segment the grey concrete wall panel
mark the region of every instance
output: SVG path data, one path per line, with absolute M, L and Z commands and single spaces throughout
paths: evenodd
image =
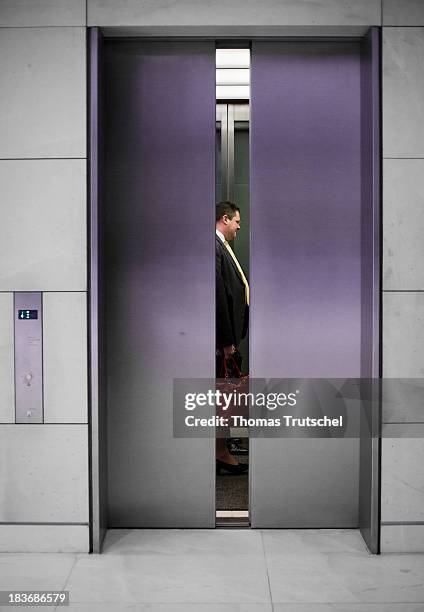
M 424 106 L 422 102 L 424 97 L 424 27 L 404 28 L 383 28 L 383 156 L 391 158 L 419 158 L 424 157 Z
M 384 160 L 383 168 L 384 186 L 383 190 L 384 198 L 383 234 L 384 238 L 383 253 L 383 289 L 390 290 L 424 290 L 424 160 Z
M 360 129 L 360 43 L 289 43 L 254 42 L 252 52 L 251 161 L 251 281 L 252 287 L 250 337 L 251 377 L 357 377 L 361 371 L 361 156 Z M 255 527 L 315 527 L 358 526 L 358 441 L 297 440 L 293 451 L 296 461 L 288 461 L 286 441 L 253 439 L 251 467 L 251 521 Z M 305 504 L 305 496 L 312 487 L 313 493 Z M 324 503 L 315 505 L 315 496 Z M 334 473 L 335 463 L 341 472 Z
M 424 423 L 424 405 L 423 401 L 424 393 L 424 378 L 407 378 L 403 379 L 389 378 L 384 378 L 382 385 L 382 422 L 386 424 L 413 423 L 415 427 L 419 423 Z
M 86 290 L 86 162 L 82 160 L 32 160 L 4 161 L 0 162 L 0 186 L 3 204 L 0 228 L 0 291 Z
M 0 522 L 7 523 L 37 522 L 50 523 L 88 523 L 88 473 L 87 450 L 88 442 L 86 425 L 12 425 L 0 425 Z
M 30 552 L 41 553 L 89 553 L 89 525 L 64 525 L 54 524 L 50 525 L 30 524 L 0 524 L 0 552 L 19 552 L 26 553 Z M 60 565 L 63 559 L 67 559 L 69 563 L 60 581 L 58 588 L 62 588 L 65 582 L 74 561 L 73 557 L 63 555 L 58 560 Z M 46 569 L 46 590 L 52 589 L 52 565 L 48 565 Z M 31 580 L 26 580 L 25 587 L 37 589 L 44 588 L 40 582 L 40 576 L 38 572 L 33 586 L 30 586 Z M 17 579 L 17 589 L 22 583 L 22 570 L 14 573 Z M 25 558 L 30 561 L 32 567 L 35 567 L 30 555 Z M 8 583 L 10 588 L 12 583 L 9 579 Z M 1 577 L 5 578 L 4 569 Z M 38 556 L 37 563 L 41 560 Z
M 236 0 L 229 2 L 218 0 L 209 3 L 190 0 L 175 2 L 167 0 L 88 0 L 88 25 L 97 26 L 158 26 L 171 25 L 180 26 L 199 25 L 203 26 L 238 25 L 320 25 L 381 25 L 381 0 L 311 0 L 307 2 L 300 2 L 296 0 L 266 0 L 259 3 Z
M 86 0 L 0 0 L 0 27 L 71 26 L 84 26 L 86 23 Z
M 4 28 L 0 30 L 0 90 L 2 94 L 0 100 L 0 159 L 86 157 L 86 61 L 85 28 L 73 27 L 58 28 Z
M 381 508 L 381 518 L 382 522 L 424 523 L 424 440 L 420 438 L 413 439 L 403 438 L 394 439 L 386 438 L 382 442 L 382 455 L 383 469 L 382 473 Z
M 14 374 L 14 318 L 13 293 L 0 293 L 0 423 L 15 423 Z
M 421 0 L 383 0 L 382 5 L 382 18 L 384 26 L 424 26 L 424 2 Z
M 382 428 L 382 438 L 393 438 L 397 439 L 400 438 L 404 439 L 409 438 L 424 438 L 424 423 L 420 422 L 405 422 L 401 423 L 383 423 Z
M 381 553 L 424 553 L 424 524 L 418 525 L 411 524 L 413 525 L 381 525 Z
M 87 321 L 86 294 L 77 292 L 48 292 L 43 294 L 43 327 L 44 403 L 44 423 L 87 423 Z
M 383 296 L 383 376 L 389 378 L 424 378 L 424 292 L 385 292 Z
M 215 42 L 123 43 L 110 42 L 106 46 L 106 145 L 105 190 L 107 209 L 107 391 L 109 463 L 108 467 L 109 527 L 213 527 L 215 523 L 215 439 L 178 439 L 173 437 L 172 399 L 174 378 L 215 377 L 215 272 L 214 241 L 215 165 Z

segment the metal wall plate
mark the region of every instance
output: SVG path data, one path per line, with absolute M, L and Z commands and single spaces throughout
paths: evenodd
M 43 423 L 43 377 L 42 354 L 42 292 L 15 292 L 14 297 L 15 379 L 15 423 Z

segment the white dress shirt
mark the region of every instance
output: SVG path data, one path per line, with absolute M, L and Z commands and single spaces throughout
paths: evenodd
M 216 229 L 216 235 L 220 238 L 223 243 L 225 243 L 225 239 L 224 235 L 220 231 Z

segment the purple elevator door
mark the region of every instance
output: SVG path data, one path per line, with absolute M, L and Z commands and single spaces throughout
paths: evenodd
M 106 46 L 105 79 L 106 116 L 106 158 L 105 163 L 107 314 L 107 366 L 108 514 L 110 527 L 213 527 L 215 523 L 215 495 L 214 440 L 173 438 L 173 378 L 214 377 L 215 316 L 214 205 L 215 179 L 215 46 L 213 42 L 107 42 Z
M 252 49 L 251 122 L 251 266 L 250 373 L 252 377 L 281 378 L 318 378 L 359 377 L 361 362 L 361 151 L 360 42 L 311 42 L 255 42 Z M 359 439 L 261 439 L 255 438 L 251 445 L 251 521 L 253 527 L 356 527 L 358 523 L 359 465 Z

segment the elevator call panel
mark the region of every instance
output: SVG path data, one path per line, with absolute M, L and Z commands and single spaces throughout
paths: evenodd
M 42 353 L 42 292 L 15 292 L 14 297 L 14 307 L 15 319 L 14 323 L 15 349 L 15 423 L 43 423 L 43 382 Z

